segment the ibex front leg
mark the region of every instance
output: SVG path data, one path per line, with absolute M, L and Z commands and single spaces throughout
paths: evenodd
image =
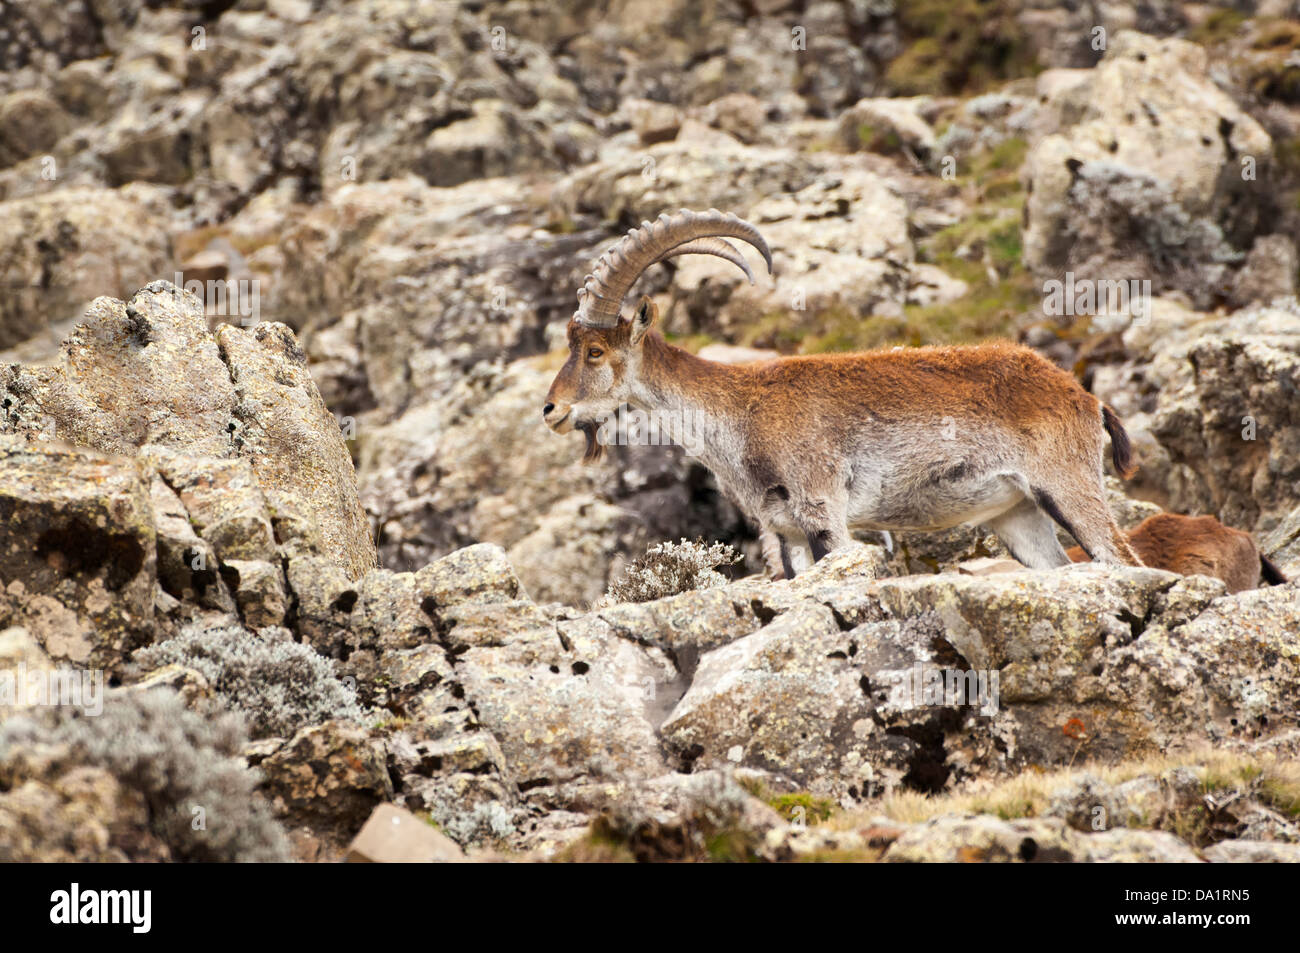
M 792 579 L 795 575 L 788 541 L 774 530 L 770 528 L 763 528 L 760 533 L 760 543 L 766 570 L 771 580 Z

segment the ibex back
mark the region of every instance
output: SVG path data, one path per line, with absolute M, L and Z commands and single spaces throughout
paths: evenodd
M 1142 565 L 1109 511 L 1103 488 L 1105 433 L 1110 435 L 1114 466 L 1125 477 L 1132 471 L 1128 438 L 1117 417 L 1068 374 L 1025 347 L 1005 342 L 963 347 L 927 347 L 835 355 L 786 357 L 745 366 L 708 362 L 666 342 L 656 329 L 657 307 L 643 297 L 629 319 L 621 316 L 622 301 L 649 264 L 684 253 L 713 254 L 733 262 L 754 279 L 738 249 L 725 239 L 736 238 L 755 246 L 771 269 L 771 254 L 755 226 L 712 210 L 706 213 L 680 212 L 634 229 L 600 259 L 579 293 L 579 307 L 568 324 L 569 356 L 545 398 L 544 420 L 557 433 L 579 428 L 587 437 L 586 460 L 599 459 L 598 426 L 623 403 L 674 420 L 691 419 L 700 459 L 763 530 L 779 536 L 786 576 L 791 575 L 789 545 L 805 537 L 815 559 L 851 542 L 850 530 L 939 530 L 970 522 L 991 528 L 1019 561 L 1032 568 L 1052 568 L 1070 563 L 1054 532 L 1058 522 L 1096 562 Z

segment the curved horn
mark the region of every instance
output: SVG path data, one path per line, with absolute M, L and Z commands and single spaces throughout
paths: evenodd
M 575 317 L 579 322 L 596 327 L 613 327 L 618 323 L 623 299 L 644 270 L 655 262 L 690 253 L 711 254 L 729 261 L 741 268 L 752 283 L 753 275 L 736 248 L 724 239 L 735 238 L 750 244 L 762 255 L 770 273 L 772 269 L 772 257 L 769 248 L 756 227 L 732 214 L 710 209 L 707 213 L 682 210 L 672 216 L 663 213 L 654 223 L 644 222 L 602 255 L 579 291 L 579 307 Z
M 751 285 L 755 283 L 755 278 L 751 269 L 738 249 L 725 239 L 717 237 L 704 237 L 672 248 L 655 258 L 653 263 L 661 262 L 670 258 L 688 254 L 707 254 L 722 258 L 734 264 L 743 271 Z

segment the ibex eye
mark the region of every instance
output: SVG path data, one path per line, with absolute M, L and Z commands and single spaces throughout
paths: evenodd
M 593 347 L 588 350 L 587 355 L 589 359 L 596 359 L 602 356 L 603 352 L 602 349 Z

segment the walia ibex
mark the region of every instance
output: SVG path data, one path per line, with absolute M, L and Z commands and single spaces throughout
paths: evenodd
M 1225 583 L 1230 594 L 1260 587 L 1261 581 L 1269 585 L 1283 585 L 1288 581 L 1275 564 L 1260 552 L 1249 533 L 1226 526 L 1212 516 L 1190 516 L 1166 513 L 1150 516 L 1127 534 L 1130 544 L 1145 565 L 1186 575 L 1200 574 L 1217 578 Z M 1071 547 L 1066 554 L 1074 562 L 1087 561 L 1088 557 L 1080 547 Z
M 579 304 L 566 329 L 570 354 L 550 387 L 543 411 L 546 424 L 560 434 L 575 428 L 586 434 L 586 461 L 600 459 L 600 425 L 624 403 L 674 425 L 689 420 L 698 456 L 732 498 L 768 532 L 779 537 L 784 574 L 791 577 L 790 545 L 805 537 L 815 559 L 851 542 L 850 530 L 936 530 L 977 522 L 993 530 L 1020 562 L 1034 569 L 1070 563 L 1055 534 L 1054 520 L 1071 533 L 1093 560 L 1142 565 L 1107 509 L 1102 468 L 1105 433 L 1109 433 L 1114 464 L 1123 477 L 1131 475 L 1130 444 L 1118 417 L 1067 374 L 1025 347 L 1009 343 L 900 349 L 850 354 L 784 357 L 746 366 L 706 361 L 666 342 L 654 327 L 659 316 L 653 302 L 642 296 L 630 318 L 621 317 L 622 301 L 650 264 L 688 253 L 715 255 L 737 264 L 753 282 L 753 274 L 731 238 L 751 244 L 772 270 L 771 252 L 756 227 L 731 214 L 683 211 L 632 230 L 601 257 L 578 293 Z

